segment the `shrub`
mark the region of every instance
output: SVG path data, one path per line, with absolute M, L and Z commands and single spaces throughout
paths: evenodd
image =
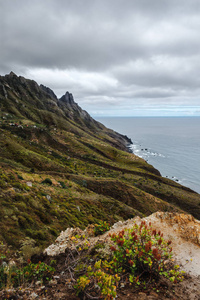
M 1 241 L 0 246 L 0 289 L 7 287 L 8 288 L 13 286 L 16 287 L 21 285 L 25 285 L 34 281 L 38 281 L 39 280 L 45 283 L 47 281 L 51 280 L 52 277 L 55 271 L 53 267 L 41 262 L 34 264 L 28 258 L 28 264 L 22 267 L 17 266 L 15 262 L 12 259 L 8 264 L 8 260 L 7 256 L 9 253 L 8 248 Z
M 6 255 L 7 249 L 3 242 L 0 242 L 0 289 L 4 286 L 7 278 L 7 273 L 6 275 L 5 269 L 7 265 L 6 261 L 5 263 L 6 257 Z
M 12 286 L 16 287 L 22 285 L 20 284 L 25 284 L 25 285 L 34 281 L 41 281 L 45 283 L 51 279 L 55 271 L 56 270 L 52 267 L 42 262 L 37 263 L 39 264 L 34 264 L 29 261 L 28 260 L 28 264 L 25 267 L 19 268 L 15 265 L 10 266 L 6 264 L 2 269 L 2 273 L 0 268 L 0 277 L 2 274 L 4 275 L 1 287 Z
M 83 294 L 90 299 L 98 299 L 102 298 L 107 300 L 112 299 L 116 297 L 116 287 L 118 282 L 120 278 L 116 275 L 111 275 L 104 272 L 101 268 L 101 260 L 100 260 L 95 263 L 94 267 L 93 269 L 90 265 L 87 270 L 87 274 L 78 278 L 77 282 L 78 283 L 74 286 L 77 291 L 77 295 L 79 295 Z
M 26 281 L 29 282 L 40 280 L 44 282 L 47 281 L 49 281 L 52 277 L 55 271 L 55 270 L 53 267 L 49 266 L 43 262 L 40 262 L 37 264 L 32 263 L 29 259 L 28 263 L 29 264 L 22 269 L 22 273 Z
M 94 231 L 95 236 L 100 235 L 101 235 L 110 229 L 110 224 L 105 221 L 100 221 L 99 224 L 95 224 Z
M 4 180 L 0 179 L 0 188 L 5 189 L 7 186 L 7 184 Z
M 42 184 L 45 184 L 52 185 L 52 182 L 50 178 L 46 178 L 46 179 L 42 181 Z
M 20 227 L 25 228 L 27 227 L 27 222 L 26 218 L 25 218 L 22 216 L 18 216 L 18 222 L 20 226 Z
M 113 253 L 112 262 L 112 268 L 115 273 L 129 273 L 129 282 L 139 285 L 146 282 L 147 277 L 149 282 L 153 279 L 163 276 L 175 283 L 182 279 L 182 272 L 178 272 L 179 266 L 173 266 L 171 259 L 172 255 L 171 241 L 165 241 L 160 231 L 152 230 L 152 227 L 146 225 L 145 221 L 143 221 L 140 226 L 135 224 L 133 228 L 127 231 L 127 235 L 123 229 L 118 235 L 115 234 L 111 235 L 111 240 L 113 241 L 115 246 L 110 246 Z
M 21 250 L 22 254 L 26 261 L 31 258 L 31 256 L 35 254 L 39 254 L 40 250 L 40 248 L 35 246 L 36 245 L 36 241 L 35 240 L 28 237 L 26 237 L 21 243 L 20 252 Z
M 59 181 L 61 187 L 65 189 L 66 188 L 67 188 L 64 182 L 63 181 Z

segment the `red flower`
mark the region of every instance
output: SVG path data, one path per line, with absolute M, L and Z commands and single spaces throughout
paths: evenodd
M 148 252 L 149 250 L 149 243 L 146 243 L 145 246 L 145 252 Z
M 119 239 L 118 238 L 117 243 L 119 246 L 123 246 L 124 242 L 124 240 Z
M 138 239 L 138 237 L 136 233 L 134 237 L 133 236 L 133 241 L 137 241 Z
M 123 238 L 124 234 L 124 230 L 123 229 L 120 233 L 119 231 L 119 237 L 122 238 Z
M 161 259 L 161 255 L 159 253 L 157 256 L 157 260 L 160 260 Z
M 116 251 L 116 248 L 114 246 L 110 246 L 110 248 L 112 251 Z
M 154 248 L 152 252 L 154 257 L 157 258 L 158 253 L 158 249 L 156 248 Z
M 156 229 L 155 228 L 152 232 L 153 235 L 155 236 L 157 232 L 156 233 Z
M 145 252 L 147 252 L 151 249 L 152 243 L 151 241 L 150 241 L 146 243 L 145 246 Z
M 160 260 L 161 259 L 161 255 L 158 253 L 158 249 L 156 248 L 154 248 L 153 251 L 153 255 L 155 259 Z
M 143 254 L 143 252 L 141 250 L 138 255 L 139 259 Z
M 134 262 L 131 260 L 127 261 L 129 262 L 130 266 L 133 266 Z

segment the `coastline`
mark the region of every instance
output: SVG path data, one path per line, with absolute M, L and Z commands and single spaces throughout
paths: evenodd
M 200 159 L 200 155 L 199 151 L 200 145 L 200 126 L 199 117 L 102 117 L 97 119 L 106 126 L 130 137 L 133 143 L 128 146 L 129 151 L 142 158 L 157 169 L 159 170 L 162 176 L 172 180 L 200 194 L 200 186 L 199 182 L 200 172 L 200 167 L 197 163 Z

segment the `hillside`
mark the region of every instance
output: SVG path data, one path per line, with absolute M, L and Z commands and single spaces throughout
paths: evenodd
M 200 220 L 200 195 L 185 187 L 160 175 L 159 171 L 140 158 L 129 152 L 127 147 L 131 142 L 129 138 L 113 131 L 96 121 L 74 101 L 72 94 L 68 93 L 58 99 L 52 90 L 15 74 L 11 72 L 8 76 L 0 76 L 0 240 L 17 249 L 26 236 L 35 240 L 37 245 L 43 248 L 53 242 L 60 232 L 68 227 L 78 227 L 83 229 L 90 224 L 97 223 L 101 220 L 108 221 L 112 224 L 120 220 L 124 220 L 138 216 L 147 216 L 157 211 L 187 212 Z

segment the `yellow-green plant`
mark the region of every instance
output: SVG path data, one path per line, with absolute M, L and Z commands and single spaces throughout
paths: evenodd
M 102 264 L 101 260 L 100 260 L 95 263 L 94 268 L 90 266 L 88 267 L 87 272 L 85 275 L 79 277 L 75 286 L 74 286 L 77 291 L 77 295 L 79 295 L 84 294 L 85 296 L 102 298 L 107 300 L 111 300 L 116 297 L 116 289 L 118 282 L 120 279 L 118 275 L 111 275 L 105 272 L 102 268 Z

